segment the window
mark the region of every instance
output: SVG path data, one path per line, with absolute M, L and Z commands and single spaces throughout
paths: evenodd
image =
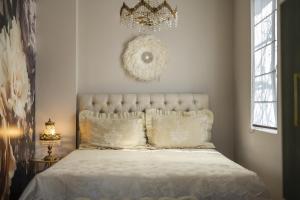
M 252 96 L 251 100 L 252 114 L 252 127 L 254 128 L 277 129 L 277 0 L 252 0 L 252 72 Z

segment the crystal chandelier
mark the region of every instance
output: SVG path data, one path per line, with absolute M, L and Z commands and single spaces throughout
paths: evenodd
M 159 0 L 140 0 L 135 6 L 131 8 L 124 2 L 122 7 L 120 11 L 121 23 L 131 28 L 136 28 L 140 31 L 159 31 L 163 28 L 173 28 L 177 27 L 177 18 L 178 20 L 177 12 L 177 8 L 173 9 L 172 8 L 169 3 L 165 0 L 162 2 Z

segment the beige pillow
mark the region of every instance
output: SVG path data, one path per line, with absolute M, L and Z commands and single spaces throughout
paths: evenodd
M 128 113 L 108 114 L 102 113 L 98 113 L 91 111 L 84 111 L 80 112 L 79 117 L 80 138 L 81 140 L 80 147 L 83 148 L 104 148 L 132 148 L 146 145 L 145 132 L 145 124 L 144 113 L 140 112 Z
M 208 110 L 195 111 L 187 112 L 163 111 L 155 109 L 151 109 L 146 111 L 146 123 L 147 135 L 149 144 L 155 147 L 160 148 L 214 148 L 214 146 L 211 142 L 211 131 L 213 123 L 213 113 Z

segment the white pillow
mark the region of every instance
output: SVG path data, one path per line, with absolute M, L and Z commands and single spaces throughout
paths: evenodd
M 211 131 L 213 123 L 213 114 L 210 110 L 206 110 L 186 112 L 167 111 L 163 111 L 155 109 L 151 109 L 146 111 L 146 123 L 147 135 L 149 144 L 155 147 L 160 148 L 215 148 L 211 141 Z
M 111 114 L 99 113 L 87 110 L 80 112 L 79 117 L 80 138 L 81 140 L 80 147 L 83 148 L 104 148 L 131 148 L 143 146 L 146 144 L 145 133 L 145 124 L 144 113 L 140 112 Z

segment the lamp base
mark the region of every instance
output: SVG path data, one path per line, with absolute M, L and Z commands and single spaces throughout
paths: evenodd
M 53 146 L 52 145 L 48 145 L 48 155 L 43 158 L 44 161 L 48 161 L 51 162 L 59 160 L 60 159 L 56 156 L 52 154 L 52 148 Z
M 52 155 L 48 155 L 44 157 L 43 160 L 46 161 L 50 161 L 51 162 L 59 160 L 60 159 L 56 156 Z

